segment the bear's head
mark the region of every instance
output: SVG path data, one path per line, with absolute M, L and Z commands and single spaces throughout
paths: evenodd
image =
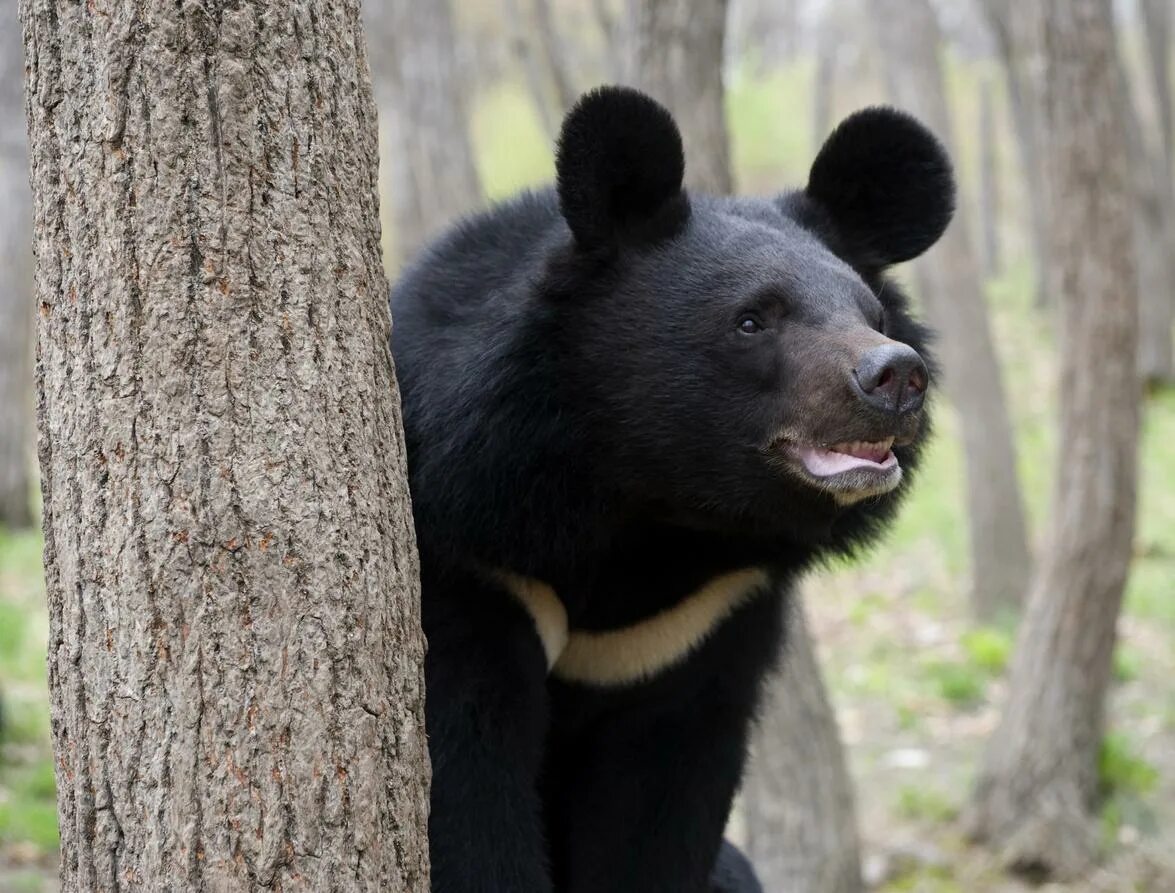
M 818 152 L 805 189 L 763 199 L 695 197 L 683 190 L 684 158 L 680 134 L 667 110 L 631 88 L 607 87 L 586 94 L 565 119 L 557 152 L 557 193 L 570 236 L 549 262 L 540 287 L 564 405 L 591 408 L 583 422 L 597 469 L 603 469 L 624 507 L 698 529 L 770 539 L 833 539 L 849 546 L 890 516 L 927 430 L 926 400 L 932 374 L 925 330 L 910 317 L 903 293 L 883 276 L 889 266 L 919 256 L 943 234 L 954 209 L 954 182 L 950 161 L 938 140 L 911 116 L 889 108 L 868 108 L 841 122 Z

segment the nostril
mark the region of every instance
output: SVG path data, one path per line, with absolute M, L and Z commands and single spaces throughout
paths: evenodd
M 907 386 L 911 390 L 917 393 L 921 393 L 925 392 L 928 382 L 927 374 L 924 366 L 920 364 L 910 372 Z
M 867 402 L 879 409 L 890 412 L 910 412 L 920 406 L 929 382 L 928 372 L 922 359 L 914 349 L 905 344 L 891 342 L 870 349 L 860 356 L 854 374 L 861 394 Z

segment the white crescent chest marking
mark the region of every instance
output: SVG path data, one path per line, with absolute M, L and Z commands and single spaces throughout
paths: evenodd
M 607 631 L 578 631 L 569 629 L 566 610 L 551 587 L 539 581 L 502 572 L 498 577 L 531 615 L 553 675 L 564 680 L 606 686 L 630 684 L 647 679 L 681 661 L 736 609 L 763 590 L 769 582 L 768 574 L 762 568 L 748 568 L 717 576 L 670 608 L 629 626 Z
M 553 666 L 567 646 L 569 634 L 569 624 L 566 610 L 551 586 L 534 579 L 499 570 L 495 576 L 520 603 L 531 616 L 547 659 L 548 669 Z

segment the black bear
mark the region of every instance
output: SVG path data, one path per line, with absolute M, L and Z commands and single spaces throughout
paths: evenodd
M 814 560 L 868 543 L 892 517 L 928 426 L 924 400 L 930 376 L 925 333 L 884 271 L 932 246 L 948 224 L 955 203 L 952 167 L 940 143 L 912 117 L 888 108 L 865 109 L 841 123 L 817 154 L 806 188 L 766 198 L 716 198 L 684 191 L 681 135 L 667 110 L 635 90 L 610 86 L 586 94 L 566 117 L 557 147 L 557 187 L 525 195 L 457 224 L 415 260 L 393 291 L 394 340 L 421 567 L 423 625 L 427 636 L 426 713 L 433 777 L 430 830 L 433 888 L 438 893 L 685 893 L 758 887 L 740 853 L 721 841 L 762 681 L 781 653 L 787 591 Z

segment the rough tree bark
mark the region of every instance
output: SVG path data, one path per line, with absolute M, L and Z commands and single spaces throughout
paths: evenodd
M 791 613 L 787 651 L 779 678 L 774 680 L 760 717 L 742 799 L 746 822 L 748 854 L 767 892 L 780 893 L 856 893 L 863 889 L 853 793 L 834 711 L 827 695 L 800 598 L 797 594 Z
M 1028 215 L 1035 277 L 1035 305 L 1043 308 L 1047 303 L 1047 279 L 1044 260 L 1047 255 L 1047 224 L 1043 191 L 1044 173 L 1041 166 L 1039 114 L 1040 104 L 1040 84 L 1038 40 L 1033 23 L 1033 4 L 1009 0 L 983 0 L 980 4 L 996 42 L 1004 70 L 1014 133 L 1019 157 Z
M 1158 123 L 1159 148 L 1154 151 L 1144 136 L 1140 118 L 1136 116 L 1131 130 L 1135 135 L 1135 162 L 1139 175 L 1139 208 L 1136 233 L 1139 255 L 1139 292 L 1140 336 L 1138 364 L 1141 380 L 1148 386 L 1168 384 L 1175 381 L 1172 326 L 1175 319 L 1175 184 L 1172 179 L 1172 103 L 1170 77 L 1171 10 L 1169 0 L 1144 0 L 1141 4 L 1152 96 Z
M 634 0 L 630 5 L 630 23 L 633 82 L 666 105 L 674 114 L 682 130 L 687 162 L 685 178 L 688 187 L 713 194 L 729 194 L 733 188 L 729 140 L 725 117 L 725 95 L 722 78 L 726 24 L 727 0 Z
M 984 76 L 979 85 L 979 118 L 978 122 L 980 154 L 980 202 L 983 260 L 985 273 L 989 278 L 998 275 L 1001 267 L 1001 256 L 999 234 L 999 167 L 997 155 L 997 136 L 994 109 L 994 100 L 991 79 Z
M 1060 443 L 1051 525 L 1019 636 L 1002 719 L 988 744 L 968 821 L 972 834 L 1000 849 L 1009 866 L 1066 877 L 1080 877 L 1093 855 L 1096 838 L 1089 815 L 1096 793 L 1098 748 L 1103 734 L 1105 697 L 1111 671 L 1116 621 L 1130 562 L 1135 510 L 1140 393 L 1134 367 L 1138 324 L 1131 226 L 1134 199 L 1110 0 L 1044 0 L 1041 11 L 1045 27 L 1047 136 L 1044 146 L 1050 201 L 1051 263 L 1060 314 Z
M 33 312 L 31 268 L 31 198 L 29 191 L 23 104 L 23 67 L 19 24 L 14 3 L 0 7 L 0 271 L 4 272 L 0 290 L 0 527 L 25 528 L 33 524 L 31 466 L 32 452 L 32 362 Z
M 43 483 L 52 729 L 56 756 L 64 890 L 427 890 L 427 764 L 416 556 L 389 339 L 386 281 L 380 259 L 375 117 L 357 0 L 165 4 L 134 0 L 22 0 L 35 221 L 38 443 Z
M 939 335 L 946 391 L 957 411 L 965 456 L 972 581 L 971 604 L 976 618 L 991 619 L 1003 609 L 1014 609 L 1023 602 L 1031 569 L 1011 427 L 979 269 L 968 232 L 966 216 L 961 209 L 937 246 L 919 264 L 922 297 L 927 316 Z M 868 4 L 881 47 L 891 94 L 898 105 L 919 116 L 949 147 L 952 142 L 952 129 L 938 52 L 941 44 L 938 24 L 928 0 L 875 0 Z
M 390 138 L 390 196 L 396 253 L 401 261 L 408 259 L 446 224 L 477 206 L 483 195 L 470 138 L 468 111 L 455 57 L 455 40 L 449 0 L 422 3 L 417 0 L 375 0 L 365 5 L 364 15 L 379 51 L 372 60 L 377 89 Z

